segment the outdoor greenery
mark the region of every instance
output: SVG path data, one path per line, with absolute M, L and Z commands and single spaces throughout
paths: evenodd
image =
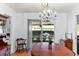
M 36 33 L 34 31 L 33 34 L 32 41 L 35 42 L 40 42 L 40 34 L 37 30 Z M 47 39 L 46 36 L 43 35 L 43 42 L 50 42 L 54 40 L 54 36 L 53 31 L 52 33 L 48 38 L 48 40 L 45 39 Z

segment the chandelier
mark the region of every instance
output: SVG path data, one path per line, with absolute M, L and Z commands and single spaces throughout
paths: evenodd
M 44 9 L 42 9 L 44 10 L 40 12 L 39 17 L 43 19 L 44 21 L 44 19 L 47 20 L 51 19 L 55 19 L 56 15 L 56 11 L 53 10 L 49 8 L 48 3 L 43 3 L 41 4 Z

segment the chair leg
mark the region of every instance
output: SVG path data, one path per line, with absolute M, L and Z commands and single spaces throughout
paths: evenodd
M 19 45 L 17 45 L 17 50 L 19 50 Z
M 25 50 L 26 48 L 26 43 L 25 45 Z
M 22 49 L 24 49 L 24 45 L 22 45 Z
M 20 45 L 17 45 L 17 49 L 20 53 Z
M 17 50 L 19 50 L 19 46 L 17 44 Z
M 22 46 L 21 44 L 21 49 L 23 49 Z

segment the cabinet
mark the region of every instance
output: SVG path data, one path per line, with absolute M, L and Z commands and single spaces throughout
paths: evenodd
M 66 41 L 65 39 L 65 45 L 68 49 L 72 50 L 73 45 L 72 47 L 73 42 L 72 37 L 72 33 L 65 33 L 65 37 Z
M 65 45 L 68 49 L 72 50 L 72 39 L 69 39 L 65 40 Z
M 10 56 L 10 50 L 11 50 L 9 45 L 7 46 L 2 47 L 2 49 L 0 49 L 0 56 Z
M 0 14 L 0 28 L 1 26 L 0 31 L 1 29 L 0 34 L 0 56 L 9 56 L 10 54 L 10 49 L 11 51 L 10 46 L 9 44 L 8 46 L 9 42 L 7 41 L 10 41 L 10 16 L 6 15 Z M 7 37 L 8 37 L 8 38 L 7 39 Z
M 10 53 L 11 49 L 10 45 L 9 45 L 6 43 L 0 38 L 0 56 L 10 56 Z

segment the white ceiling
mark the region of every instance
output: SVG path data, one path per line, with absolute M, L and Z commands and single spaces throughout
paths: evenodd
M 43 8 L 41 4 L 42 3 L 8 3 L 5 5 L 7 5 L 17 12 L 24 12 L 22 13 L 27 12 L 39 12 L 43 10 Z M 49 3 L 48 6 L 49 4 L 49 8 L 54 9 L 58 12 L 69 12 L 78 5 L 79 5 L 78 3 Z

